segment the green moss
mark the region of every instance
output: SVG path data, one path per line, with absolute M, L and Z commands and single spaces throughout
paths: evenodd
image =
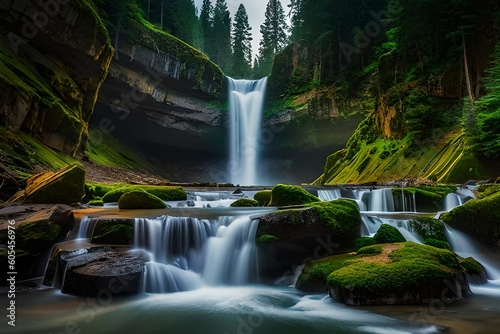
M 361 248 L 365 247 L 366 246 L 370 246 L 375 244 L 375 240 L 371 237 L 362 237 L 355 239 L 351 247 L 352 250 L 356 252 Z
M 92 200 L 101 200 L 102 202 L 102 197 L 107 193 L 117 188 L 120 188 L 126 186 L 122 183 L 110 184 L 99 183 L 97 182 L 85 182 L 85 191 L 84 202 L 86 203 Z
M 131 243 L 133 239 L 133 231 L 134 219 L 102 219 L 97 222 L 93 235 L 92 239 L 92 243 L 104 244 L 121 245 L 126 245 Z
M 405 242 L 403 247 L 394 251 L 388 255 L 392 262 L 386 263 L 355 260 L 349 261 L 341 268 L 332 272 L 327 279 L 327 284 L 332 287 L 339 287 L 357 291 L 374 297 L 378 297 L 393 293 L 402 294 L 409 290 L 418 289 L 420 285 L 439 283 L 453 278 L 456 269 L 460 268 L 456 255 L 448 250 L 444 250 L 429 246 L 416 244 L 412 242 Z
M 493 193 L 495 194 L 483 198 L 470 200 L 462 205 L 455 208 L 448 212 L 442 214 L 440 218 L 444 223 L 456 228 L 466 231 L 474 235 L 481 241 L 487 244 L 492 244 L 496 242 L 500 239 L 500 210 L 497 209 L 500 207 L 500 193 Z
M 471 257 L 467 257 L 469 258 L 460 259 L 460 266 L 469 274 L 481 274 L 484 272 L 484 268 L 482 266 L 478 261 Z
M 330 274 L 335 271 L 345 266 L 351 260 L 356 259 L 356 255 L 352 254 L 342 254 L 314 261 L 312 261 L 307 263 L 304 268 L 296 283 L 296 289 L 303 290 L 307 291 L 311 289 L 307 288 L 312 285 L 321 284 L 326 285 L 327 279 Z
M 402 234 L 400 233 L 398 229 L 390 225 L 386 224 L 382 224 L 373 238 L 374 240 L 377 244 L 388 243 L 393 243 L 402 242 L 406 241 L 406 240 Z
M 409 229 L 414 232 L 415 232 L 425 239 L 433 239 L 442 241 L 446 241 L 445 234 L 445 227 L 443 223 L 437 219 L 421 217 L 421 218 L 411 220 L 409 223 Z
M 266 206 L 270 205 L 272 196 L 272 190 L 262 190 L 255 193 L 254 198 L 259 204 L 261 206 Z
M 186 200 L 187 196 L 185 191 L 181 187 L 175 186 L 160 186 L 138 185 L 132 186 L 125 186 L 119 187 L 108 192 L 102 197 L 103 202 L 106 203 L 117 202 L 123 194 L 133 191 L 143 191 L 158 197 L 164 201 L 169 201 Z
M 259 244 L 267 244 L 275 242 L 279 240 L 280 239 L 275 236 L 271 235 L 264 234 L 266 235 L 261 235 L 256 238 L 256 243 Z
M 314 202 L 320 202 L 321 200 L 317 197 L 311 194 L 302 188 L 302 187 L 290 185 L 278 184 L 273 187 L 272 191 L 272 195 L 271 206 L 280 206 L 301 205 Z
M 369 246 L 366 246 L 358 250 L 357 253 L 359 255 L 367 255 L 378 254 L 382 253 L 382 249 L 381 245 L 373 245 Z
M 43 221 L 36 221 L 38 222 L 33 222 L 21 224 L 16 230 L 16 248 L 29 252 L 35 255 L 41 254 L 54 244 L 58 238 L 61 231 L 61 226 Z
M 359 234 L 359 229 L 361 222 L 361 218 L 358 206 L 355 201 L 347 199 L 336 199 L 338 200 L 323 202 L 318 202 L 309 204 L 306 206 L 314 208 L 324 223 L 337 233 L 343 234 L 354 235 Z
M 103 204 L 104 204 L 102 200 L 99 200 L 95 199 L 93 200 L 89 200 L 87 204 L 91 206 L 103 206 Z
M 443 249 L 452 250 L 451 247 L 447 241 L 439 240 L 432 238 L 426 238 L 424 241 L 425 244 L 428 245 L 439 248 Z
M 259 202 L 252 199 L 242 198 L 237 200 L 230 205 L 232 207 L 257 207 L 259 206 Z
M 141 190 L 131 190 L 133 191 L 127 192 L 120 197 L 118 201 L 118 205 L 120 209 L 162 209 L 166 207 L 166 205 L 163 200 L 156 196 Z

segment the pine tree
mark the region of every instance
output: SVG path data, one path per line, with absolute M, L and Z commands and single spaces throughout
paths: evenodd
M 286 32 L 288 28 L 285 18 L 285 14 L 282 6 L 280 0 L 270 0 L 266 6 L 265 19 L 264 23 L 261 25 L 260 30 L 262 37 L 260 42 L 259 53 L 260 73 L 257 74 L 265 75 L 269 74 L 271 69 L 274 56 L 286 46 L 288 39 Z
M 251 34 L 251 28 L 248 22 L 248 16 L 245 8 L 243 4 L 240 4 L 236 13 L 235 13 L 232 33 L 233 59 L 230 74 L 231 76 L 240 78 L 247 77 L 250 73 L 250 69 L 252 58 L 252 48 L 251 43 L 252 39 Z
M 202 33 L 202 51 L 208 55 L 211 59 L 215 53 L 213 50 L 213 37 L 212 39 L 213 33 L 213 7 L 210 0 L 203 0 L 199 19 L 201 27 Z
M 217 0 L 214 10 L 213 23 L 213 44 L 215 48 L 215 59 L 213 59 L 223 71 L 227 71 L 230 65 L 231 49 L 231 20 L 229 11 L 225 0 Z

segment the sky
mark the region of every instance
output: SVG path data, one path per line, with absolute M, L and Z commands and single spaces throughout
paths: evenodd
M 241 2 L 245 7 L 249 19 L 249 23 L 252 28 L 251 32 L 253 38 L 252 43 L 253 55 L 253 59 L 258 54 L 259 44 L 261 38 L 260 29 L 260 25 L 263 24 L 265 17 L 265 12 L 267 4 L 269 0 L 226 0 L 227 5 L 231 15 L 232 20 Z M 281 0 L 281 4 L 285 12 L 285 15 L 288 15 L 289 10 L 288 5 L 290 2 L 290 0 Z M 203 0 L 195 0 L 195 4 L 200 12 Z M 211 0 L 212 4 L 215 6 L 216 0 Z

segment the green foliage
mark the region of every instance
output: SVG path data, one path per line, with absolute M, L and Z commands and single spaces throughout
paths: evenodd
M 118 201 L 118 205 L 120 209 L 162 209 L 166 207 L 166 205 L 163 200 L 156 196 L 141 190 L 133 190 L 123 194 Z
M 390 225 L 386 224 L 382 224 L 373 238 L 374 240 L 377 244 L 388 243 L 393 243 L 402 242 L 406 241 L 406 240 L 402 234 L 400 233 L 398 229 Z
M 328 286 L 345 288 L 367 294 L 373 298 L 395 293 L 400 294 L 417 289 L 424 284 L 439 284 L 445 280 L 452 279 L 455 271 L 460 268 L 456 255 L 449 251 L 405 241 L 402 248 L 395 250 L 388 255 L 392 262 L 387 263 L 353 260 L 346 262 L 344 267 L 332 272 L 327 279 Z M 361 256 L 368 257 L 366 254 Z
M 35 255 L 41 254 L 57 241 L 58 238 L 61 231 L 61 225 L 53 224 L 46 221 L 35 221 L 37 222 L 22 223 L 16 230 L 16 248 L 29 252 Z
M 492 244 L 496 242 L 500 239 L 500 210 L 497 209 L 500 205 L 500 192 L 483 198 L 470 200 L 462 205 L 455 208 L 448 212 L 442 214 L 440 218 L 444 223 L 456 228 L 469 232 L 475 236 L 484 243 L 488 244 Z
M 486 84 L 487 94 L 481 98 L 476 102 L 477 110 L 477 133 L 474 138 L 477 151 L 483 155 L 489 157 L 500 157 L 500 71 L 500 43 L 497 44 L 495 52 L 493 56 L 494 60 L 491 68 L 487 72 Z
M 246 198 L 242 198 L 237 200 L 230 205 L 232 207 L 257 207 L 259 206 L 259 202 L 255 200 Z
M 415 232 L 421 236 L 424 240 L 429 239 L 433 239 L 442 241 L 446 241 L 445 234 L 445 228 L 444 224 L 440 221 L 436 219 L 430 218 L 423 217 L 411 220 L 409 223 L 409 227 L 411 231 Z
M 86 182 L 85 185 L 85 193 L 84 202 L 88 202 L 92 200 L 101 200 L 105 194 L 109 192 L 118 188 L 124 187 L 125 185 L 121 183 L 115 184 L 107 184 L 95 182 Z
M 266 234 L 262 235 L 261 235 L 256 238 L 256 243 L 259 244 L 269 244 L 275 242 L 279 240 L 280 239 L 275 236 Z
M 238 78 L 248 78 L 250 74 L 251 64 L 252 61 L 251 28 L 248 22 L 248 16 L 244 5 L 240 4 L 234 18 L 232 33 L 232 44 L 233 50 L 231 71 L 229 73 L 230 76 Z
M 314 208 L 324 223 L 337 233 L 343 234 L 354 235 L 359 234 L 359 227 L 361 223 L 361 218 L 358 205 L 355 201 L 347 199 L 336 199 L 338 200 L 323 202 L 316 202 L 308 204 L 307 206 Z
M 272 197 L 271 206 L 280 206 L 301 205 L 314 202 L 320 202 L 321 200 L 317 197 L 311 194 L 302 188 L 302 187 L 291 185 L 278 184 L 273 187 L 272 192 Z
M 254 198 L 259 204 L 259 206 L 269 206 L 271 202 L 272 194 L 272 190 L 262 190 L 255 193 Z
M 123 194 L 133 191 L 143 191 L 151 194 L 158 197 L 163 201 L 167 201 L 186 200 L 187 196 L 185 192 L 181 187 L 175 186 L 160 186 L 138 185 L 132 186 L 122 186 L 112 190 L 106 193 L 102 198 L 103 202 L 106 203 L 117 202 Z

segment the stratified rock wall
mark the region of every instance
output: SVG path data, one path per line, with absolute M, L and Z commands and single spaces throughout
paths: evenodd
M 99 89 L 106 75 L 113 52 L 107 33 L 95 11 L 87 1 L 81 0 L 39 1 L 18 0 L 14 1 L 0 1 L 0 47 L 0 125 L 10 127 L 15 131 L 22 130 L 34 136 L 50 147 L 70 155 L 75 155 L 87 133 L 87 124 L 93 111 Z

